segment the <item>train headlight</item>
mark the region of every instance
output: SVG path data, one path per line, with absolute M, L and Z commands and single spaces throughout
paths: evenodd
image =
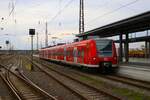
M 93 59 L 94 60 L 96 60 L 95 56 Z

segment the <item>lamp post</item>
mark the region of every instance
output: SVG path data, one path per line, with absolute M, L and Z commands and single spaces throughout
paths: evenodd
M 10 42 L 8 41 L 10 40 L 6 40 L 5 44 L 6 42 L 6 48 L 7 52 L 5 53 L 9 54 L 9 50 L 8 46 Z
M 35 29 L 29 29 L 29 34 L 31 37 L 31 70 L 33 70 L 33 37 L 35 34 Z
M 0 51 L 2 48 L 2 46 L 0 46 Z

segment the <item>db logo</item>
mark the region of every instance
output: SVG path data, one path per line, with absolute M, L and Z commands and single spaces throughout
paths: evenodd
M 107 61 L 108 59 L 109 58 L 104 58 L 104 61 Z

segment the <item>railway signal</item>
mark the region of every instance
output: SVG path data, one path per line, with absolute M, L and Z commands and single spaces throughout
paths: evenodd
M 10 42 L 7 40 L 6 39 L 5 43 L 7 47 L 7 51 L 8 50 L 8 46 Z
M 9 43 L 9 41 L 7 39 L 6 42 L 7 46 Z
M 35 34 L 35 29 L 29 29 L 29 34 L 31 37 L 31 70 L 33 70 L 33 37 Z

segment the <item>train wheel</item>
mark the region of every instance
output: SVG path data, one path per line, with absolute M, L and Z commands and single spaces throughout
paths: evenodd
M 108 74 L 114 71 L 112 71 L 112 66 L 110 65 L 105 66 L 103 63 L 101 64 L 100 64 L 99 68 L 99 72 L 103 74 Z
M 103 74 L 106 74 L 106 69 L 104 65 L 102 64 L 100 64 L 98 69 L 98 73 L 99 72 Z

